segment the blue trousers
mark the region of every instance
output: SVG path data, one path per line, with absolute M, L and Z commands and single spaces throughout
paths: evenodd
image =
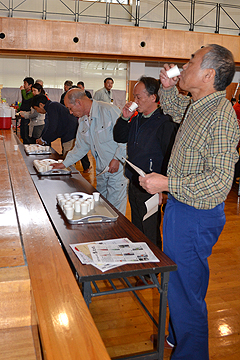
M 168 293 L 168 300 L 170 315 L 168 341 L 176 346 L 176 347 L 170 360 L 209 360 L 208 343 L 208 326 L 207 309 L 205 300 L 209 279 L 209 268 L 207 259 L 211 254 L 212 248 L 217 241 L 226 221 L 224 211 L 224 203 L 221 204 L 210 210 L 200 210 L 182 203 L 174 199 L 170 194 L 165 211 L 163 225 L 163 234 L 164 252 L 176 263 L 178 267 L 177 271 L 170 273 Z

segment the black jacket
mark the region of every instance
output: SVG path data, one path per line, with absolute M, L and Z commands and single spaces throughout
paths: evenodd
M 146 173 L 155 172 L 165 175 L 166 173 L 168 161 L 170 157 L 171 151 L 178 128 L 178 124 L 174 123 L 169 115 L 164 115 L 161 108 L 159 106 L 149 118 L 146 118 L 140 113 L 129 122 L 120 117 L 117 122 L 114 128 L 114 141 L 122 143 L 127 143 L 128 160 L 140 168 Z M 132 182 L 138 184 L 138 175 L 130 166 L 126 164 L 125 174 Z

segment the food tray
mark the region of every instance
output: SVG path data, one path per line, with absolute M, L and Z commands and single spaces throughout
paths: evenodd
M 31 144 L 33 145 L 24 145 L 25 152 L 29 155 L 38 155 L 51 154 L 51 150 L 50 146 L 44 146 L 36 144 Z
M 88 215 L 83 215 L 79 212 L 74 211 L 73 216 L 71 219 L 67 218 L 64 208 L 60 201 L 59 196 L 64 194 L 58 194 L 57 197 L 57 203 L 58 205 L 61 209 L 65 219 L 66 219 L 68 223 L 73 224 L 79 224 L 100 223 L 113 222 L 117 220 L 118 216 L 118 214 L 100 197 L 99 196 L 99 201 L 95 201 L 94 204 L 94 208 L 90 210 L 87 214 Z M 76 192 L 69 194 L 71 198 L 78 196 L 80 200 L 93 199 L 93 195 L 88 194 L 81 192 Z
M 67 175 L 71 174 L 71 170 L 69 168 L 59 169 L 52 169 L 52 166 L 50 166 L 54 163 L 60 163 L 64 160 L 57 160 L 59 161 L 52 159 L 43 159 L 41 160 L 35 160 L 33 161 L 33 165 L 39 175 Z

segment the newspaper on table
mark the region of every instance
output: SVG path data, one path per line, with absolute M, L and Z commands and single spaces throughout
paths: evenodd
M 82 264 L 89 264 L 94 266 L 103 272 L 118 267 L 122 265 L 135 263 L 146 262 L 159 262 L 160 260 L 155 256 L 146 243 L 133 243 L 127 238 L 122 238 L 118 239 L 115 239 L 84 243 L 74 244 L 70 244 L 70 246 Z
M 95 264 L 92 258 L 91 253 L 89 249 L 89 245 L 94 244 L 101 245 L 105 245 L 105 243 L 118 244 L 118 243 L 125 244 L 131 243 L 131 241 L 127 238 L 121 238 L 119 239 L 114 239 L 101 241 L 84 243 L 72 244 L 70 244 L 70 246 L 74 252 L 81 262 L 83 264 L 89 264 L 95 266 L 95 267 L 103 272 L 115 268 L 119 266 L 124 265 L 124 263 L 120 264 L 97 263 L 96 262 Z
M 122 241 L 118 241 L 120 242 L 114 244 L 109 242 L 105 242 L 102 244 L 89 244 L 88 246 L 94 263 L 122 264 L 128 264 L 144 262 L 158 262 L 160 261 L 154 254 L 150 249 L 147 244 L 143 242 L 132 243 L 126 243 Z

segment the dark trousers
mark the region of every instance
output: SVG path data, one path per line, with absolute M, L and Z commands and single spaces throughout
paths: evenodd
M 90 162 L 87 154 L 80 160 L 82 164 L 84 170 L 87 170 L 90 166 Z
M 153 196 L 145 191 L 140 185 L 135 185 L 130 180 L 129 187 L 129 200 L 131 209 L 131 213 L 132 223 L 140 230 L 156 245 L 162 250 L 162 244 L 160 230 L 161 217 L 160 206 L 157 212 L 144 221 L 143 222 L 143 218 L 147 211 L 145 203 L 149 198 Z
M 31 144 L 36 144 L 36 139 L 39 139 L 41 136 L 42 132 L 44 128 L 44 124 L 42 125 L 40 125 L 34 126 L 32 134 L 32 137 L 29 138 Z
M 207 309 L 205 301 L 209 278 L 209 273 L 208 258 L 212 252 L 212 248 L 217 241 L 225 223 L 224 202 L 212 209 L 206 210 L 200 210 L 182 203 L 175 199 L 170 195 L 165 209 L 163 225 L 164 253 L 172 259 L 177 265 L 177 271 L 171 272 L 168 288 L 168 300 L 170 315 L 168 341 L 176 346 L 171 360 L 209 360 L 208 347 L 208 326 Z
M 30 120 L 28 119 L 24 119 L 26 118 L 21 117 L 20 130 L 20 136 L 22 139 L 23 140 L 23 144 L 30 144 L 29 131 L 29 124 Z

